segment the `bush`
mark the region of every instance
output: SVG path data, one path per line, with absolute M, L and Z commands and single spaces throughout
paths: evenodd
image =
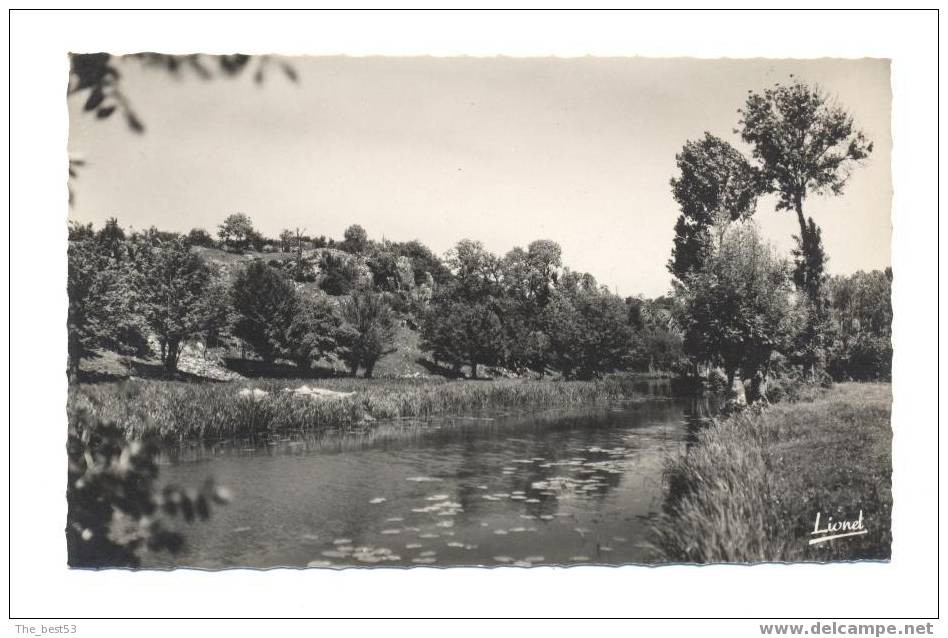
M 323 291 L 330 295 L 337 296 L 346 295 L 358 287 L 362 277 L 362 273 L 357 261 L 350 256 L 335 254 L 326 251 L 320 258 L 319 267 L 322 277 L 319 286 Z
M 890 337 L 873 335 L 864 333 L 849 339 L 837 339 L 829 350 L 827 358 L 827 371 L 837 381 L 848 380 L 891 380 L 892 347 Z
M 211 504 L 226 504 L 229 495 L 209 479 L 200 490 L 186 490 L 173 486 L 158 487 L 157 446 L 147 441 L 126 441 L 124 430 L 114 423 L 95 418 L 87 410 L 70 407 L 67 445 L 68 465 L 66 536 L 68 563 L 71 567 L 137 567 L 140 563 L 138 551 L 143 548 L 176 552 L 183 547 L 184 537 L 165 528 L 163 517 L 180 516 L 189 522 L 209 517 Z
M 201 228 L 193 228 L 188 234 L 186 240 L 190 246 L 199 246 L 209 248 L 215 248 L 218 244 L 207 231 Z
M 233 282 L 231 294 L 236 317 L 233 328 L 233 334 L 248 343 L 265 362 L 272 363 L 285 347 L 286 333 L 297 313 L 299 302 L 295 288 L 282 272 L 271 267 L 259 260 L 255 260 L 239 271 Z

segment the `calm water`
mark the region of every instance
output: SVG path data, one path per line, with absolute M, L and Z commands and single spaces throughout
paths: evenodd
M 189 566 L 202 568 L 304 566 L 506 565 L 646 562 L 649 554 L 643 544 L 649 518 L 661 511 L 663 459 L 684 449 L 699 419 L 708 414 L 708 405 L 699 400 L 654 397 L 637 402 L 585 410 L 553 411 L 529 415 L 498 415 L 385 424 L 368 433 L 329 438 L 234 443 L 170 450 L 163 459 L 162 480 L 195 487 L 210 475 L 234 493 L 233 503 L 215 510 L 209 522 L 182 526 L 188 543 L 184 552 L 174 557 L 148 555 L 146 566 Z

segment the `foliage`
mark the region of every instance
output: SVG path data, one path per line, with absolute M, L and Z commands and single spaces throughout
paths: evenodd
M 254 260 L 238 272 L 234 279 L 231 290 L 231 297 L 235 314 L 233 334 L 247 343 L 266 363 L 272 363 L 283 350 L 287 331 L 291 324 L 299 306 L 298 296 L 292 283 L 279 271 L 258 260 Z
M 70 220 L 68 223 L 68 241 L 72 242 L 76 242 L 95 239 L 95 233 L 92 223 L 83 224 L 76 221 Z
M 185 541 L 180 534 L 167 529 L 164 518 L 180 516 L 188 522 L 209 517 L 212 504 L 225 504 L 229 499 L 227 491 L 216 487 L 210 479 L 199 490 L 185 489 L 170 485 L 159 488 L 156 484 L 159 470 L 155 461 L 157 446 L 148 440 L 126 440 L 126 432 L 115 423 L 99 420 L 86 410 L 70 407 L 67 445 L 68 465 L 66 540 L 69 566 L 74 567 L 139 567 L 141 549 L 178 552 Z
M 217 75 L 234 76 L 255 65 L 254 79 L 258 83 L 263 82 L 265 73 L 274 60 L 267 56 L 251 56 L 243 54 L 233 54 L 213 56 L 200 54 L 175 55 L 145 52 L 121 56 L 116 56 L 106 53 L 70 54 L 69 95 L 86 93 L 83 111 L 94 113 L 98 119 L 108 119 L 115 111 L 123 114 L 130 129 L 138 134 L 144 132 L 144 126 L 121 87 L 121 61 L 126 60 L 137 60 L 145 66 L 162 69 L 175 76 L 181 75 L 185 71 L 189 71 L 201 79 L 208 79 Z M 294 82 L 298 79 L 295 68 L 281 61 L 280 66 L 287 77 Z
M 246 215 L 242 213 L 236 213 L 228 216 L 218 228 L 218 235 L 221 244 L 224 248 L 238 253 L 242 253 L 250 247 L 257 235 L 250 218 Z
M 362 272 L 357 261 L 350 256 L 326 251 L 321 256 L 319 260 L 319 270 L 322 276 L 319 282 L 320 288 L 329 295 L 339 296 L 348 294 L 360 285 L 362 278 Z
M 220 306 L 222 299 L 220 295 L 211 295 L 212 277 L 210 269 L 199 256 L 191 251 L 188 243 L 183 238 L 165 241 L 152 237 L 140 242 L 135 251 L 136 267 L 135 276 L 140 302 L 140 310 L 148 326 L 158 339 L 162 362 L 167 371 L 175 371 L 181 350 L 187 342 L 201 335 L 219 334 L 222 325 L 226 320 L 226 306 Z
M 72 380 L 77 378 L 81 359 L 96 355 L 96 349 L 107 348 L 126 354 L 145 354 L 148 350 L 146 331 L 137 307 L 138 293 L 133 283 L 128 262 L 117 261 L 111 254 L 102 252 L 101 247 L 93 238 L 68 243 L 67 291 L 69 304 L 67 318 L 69 373 Z
M 772 247 L 762 241 L 755 226 L 750 221 L 727 230 L 723 235 L 720 246 L 704 264 L 677 283 L 677 294 L 682 304 L 679 321 L 684 330 L 686 351 L 697 360 L 722 365 L 730 383 L 738 372 L 751 381 L 748 401 L 759 399 L 762 384 L 766 379 L 771 356 L 775 352 L 788 352 L 799 329 L 800 316 L 793 296 L 786 262 L 777 258 Z
M 126 238 L 124 230 L 120 227 L 116 218 L 112 217 L 107 219 L 102 228 L 96 233 L 95 238 L 100 247 L 101 251 L 112 256 L 114 259 L 119 260 L 123 258 L 123 243 Z
M 217 243 L 211 235 L 203 228 L 192 228 L 187 235 L 187 241 L 189 245 L 210 248 L 216 248 Z
M 740 111 L 741 138 L 753 147 L 753 155 L 761 164 L 761 169 L 768 188 L 778 196 L 778 209 L 798 209 L 808 193 L 841 195 L 844 190 L 853 166 L 871 154 L 874 146 L 855 125 L 852 117 L 820 88 L 795 80 L 788 84 L 778 83 L 760 93 L 750 92 L 744 107 Z M 805 232 L 801 215 L 801 232 Z
M 417 240 L 394 244 L 394 252 L 401 257 L 407 257 L 411 262 L 415 278 L 415 285 L 425 284 L 429 275 L 435 284 L 441 285 L 449 282 L 452 276 L 450 271 L 441 259 L 426 246 Z
M 366 259 L 366 264 L 372 275 L 372 282 L 375 289 L 381 292 L 398 292 L 404 290 L 410 290 L 415 284 L 414 272 L 410 261 L 392 252 L 381 249 L 375 249 Z
M 625 300 L 628 309 L 629 323 L 635 333 L 630 365 L 634 370 L 651 372 L 660 371 L 684 371 L 688 366 L 687 358 L 684 351 L 684 336 L 676 319 L 677 301 L 674 297 L 661 296 L 654 299 L 645 299 L 638 297 L 630 297 Z
M 827 370 L 837 380 L 851 379 L 864 380 L 891 378 L 892 345 L 891 338 L 892 307 L 891 302 L 892 269 L 884 271 L 857 272 L 850 276 L 839 276 L 831 278 L 827 285 L 831 328 L 828 332 L 831 337 L 827 354 Z
M 391 351 L 394 340 L 396 325 L 394 315 L 388 302 L 382 294 L 365 291 L 354 291 L 342 303 L 340 307 L 341 315 L 344 323 L 338 333 L 341 347 L 341 356 L 355 377 L 360 366 L 364 368 L 366 378 L 371 378 L 375 365 L 380 358 Z
M 505 341 L 504 330 L 497 307 L 492 300 L 463 301 L 455 298 L 451 291 L 446 290 L 435 296 L 421 320 L 421 347 L 432 354 L 436 362 L 447 362 L 458 375 L 463 364 L 470 365 L 472 378 L 477 378 L 478 366 L 498 364 L 503 358 Z
M 693 269 L 699 268 L 713 249 L 714 240 L 713 231 L 719 236 L 729 222 L 749 218 L 755 211 L 758 194 L 761 187 L 759 175 L 742 155 L 728 143 L 706 132 L 705 137 L 697 141 L 687 141 L 676 159 L 680 175 L 671 179 L 672 193 L 682 212 L 675 225 L 675 237 L 669 269 L 680 280 Z
M 440 288 L 432 300 L 428 310 L 422 318 L 421 331 L 423 349 L 432 352 L 436 360 L 450 363 L 457 373 L 463 363 L 470 365 L 472 377 L 477 377 L 478 365 L 494 365 L 504 360 L 505 348 L 504 328 L 500 316 L 500 302 L 503 296 L 501 277 L 501 262 L 478 241 L 461 240 L 449 254 L 448 263 L 454 276 L 450 283 Z
M 547 309 L 546 332 L 550 341 L 550 355 L 553 366 L 559 370 L 568 378 L 590 379 L 599 374 L 622 369 L 627 366 L 633 339 L 632 330 L 628 323 L 628 312 L 624 300 L 605 291 L 579 289 L 573 291 L 561 290 L 554 295 Z
M 823 287 L 826 280 L 825 265 L 828 260 L 822 243 L 821 230 L 814 222 L 812 218 L 808 218 L 806 232 L 801 236 L 793 236 L 797 246 L 791 252 L 794 258 L 793 280 L 798 290 L 804 291 L 809 299 L 816 304 L 821 312 L 824 301 L 823 296 Z
M 361 225 L 353 224 L 346 228 L 344 232 L 344 241 L 340 243 L 339 248 L 344 251 L 355 254 L 362 254 L 367 250 L 369 243 L 367 233 Z
M 291 320 L 285 335 L 285 355 L 296 363 L 302 370 L 309 370 L 314 363 L 335 354 L 339 347 L 337 342 L 341 321 L 333 312 L 332 306 L 325 298 L 306 295 L 300 298 L 298 308 Z
M 804 274 L 797 281 L 805 286 L 812 303 L 819 304 L 819 278 L 822 268 L 821 260 L 814 252 L 820 244 L 813 220 L 807 222 L 803 212 L 803 201 L 809 193 L 841 195 L 854 167 L 872 154 L 873 145 L 854 124 L 853 117 L 818 86 L 810 86 L 798 80 L 785 84 L 780 83 L 760 93 L 750 92 L 744 107 L 740 111 L 740 133 L 743 140 L 752 146 L 754 158 L 758 159 L 765 189 L 778 197 L 777 210 L 792 210 L 796 212 L 800 229 L 798 255 L 799 268 Z

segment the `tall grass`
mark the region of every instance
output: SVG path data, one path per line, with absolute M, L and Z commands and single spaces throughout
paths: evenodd
M 365 424 L 374 420 L 466 414 L 491 409 L 561 407 L 631 398 L 633 380 L 611 377 L 601 381 L 583 382 L 510 380 L 478 381 L 330 379 L 316 383 L 320 388 L 356 393 L 350 396 L 314 399 L 296 396 L 283 390 L 301 385 L 279 380 L 207 384 L 134 380 L 108 384 L 81 385 L 70 388 L 69 401 L 71 406 L 86 408 L 92 415 L 121 424 L 130 439 L 152 434 L 170 440 L 237 437 L 276 432 L 303 432 Z M 261 389 L 269 393 L 258 399 L 240 397 L 238 393 L 245 388 Z
M 840 384 L 809 402 L 777 404 L 754 413 L 747 411 L 722 420 L 699 434 L 696 444 L 667 466 L 668 494 L 664 513 L 653 525 L 651 542 L 661 561 L 707 563 L 719 562 L 818 561 L 889 558 L 891 549 L 891 389 L 889 384 L 846 384 Z M 817 512 L 825 523 L 830 515 L 836 521 L 857 519 L 861 509 L 868 533 L 809 546 Z

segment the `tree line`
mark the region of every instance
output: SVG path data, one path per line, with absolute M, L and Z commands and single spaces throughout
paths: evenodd
M 68 289 L 69 373 L 76 379 L 82 360 L 106 349 L 133 356 L 156 356 L 168 372 L 174 372 L 186 344 L 201 344 L 205 348 L 238 342 L 268 365 L 278 360 L 291 361 L 304 373 L 322 362 L 341 361 L 351 373 L 372 376 L 378 360 L 392 352 L 400 324 L 418 331 L 421 347 L 444 374 L 478 376 L 486 366 L 505 369 L 509 374 L 548 374 L 585 379 L 616 370 L 669 368 L 680 355 L 681 343 L 658 306 L 651 300 L 619 297 L 597 283 L 592 275 L 571 270 L 563 264 L 560 245 L 542 239 L 498 257 L 473 240 L 462 240 L 442 259 L 419 241 L 370 240 L 362 226 L 350 225 L 341 241 L 309 238 L 299 231 L 283 233 L 280 255 L 254 250 L 269 241 L 256 231 L 248 216 L 235 213 L 220 223 L 215 241 L 203 228 L 180 234 L 153 229 L 126 232 L 113 217 L 99 229 L 75 223 L 70 226 Z M 206 259 L 208 247 L 233 253 L 253 252 L 230 269 Z
M 688 141 L 676 158 L 679 173 L 671 179 L 672 194 L 680 208 L 668 270 L 673 276 L 676 317 L 684 339 L 684 351 L 695 369 L 702 365 L 722 368 L 731 387 L 736 377 L 747 381 L 747 400 L 758 401 L 769 374 L 795 368 L 806 378 L 888 378 L 891 370 L 891 269 L 832 278 L 826 274 L 827 257 L 818 224 L 804 213 L 804 204 L 810 195 L 842 195 L 853 170 L 869 157 L 874 146 L 855 125 L 853 117 L 819 87 L 794 80 L 759 92 L 749 91 L 735 132 L 750 149 L 749 158 L 726 141 L 708 132 L 699 140 Z M 790 259 L 781 256 L 761 237 L 753 221 L 760 196 L 774 195 L 777 209 L 794 212 L 800 227 Z

